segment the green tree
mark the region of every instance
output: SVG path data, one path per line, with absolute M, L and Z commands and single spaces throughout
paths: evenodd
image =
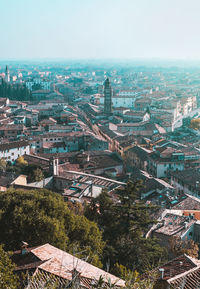
M 5 252 L 1 244 L 0 246 L 0 289 L 15 289 L 19 288 L 18 279 L 13 273 L 15 266 L 11 261 L 9 257 L 10 255 L 9 253 Z
M 100 228 L 103 232 L 103 238 L 106 243 L 104 250 L 104 257 L 103 261 L 105 266 L 107 262 L 109 262 L 112 270 L 112 268 L 116 262 L 126 267 L 131 270 L 137 270 L 141 272 L 156 264 L 165 257 L 165 251 L 157 243 L 155 239 L 146 239 L 145 234 L 148 230 L 150 225 L 155 222 L 149 217 L 149 213 L 152 208 L 144 203 L 140 200 L 140 190 L 143 184 L 139 181 L 133 182 L 129 181 L 126 186 L 117 190 L 117 193 L 119 200 L 116 204 L 112 204 L 108 194 L 104 193 L 96 199 L 97 203 L 94 200 L 84 214 L 91 220 L 96 220 Z
M 42 180 L 44 178 L 44 174 L 43 173 L 42 168 L 34 164 L 20 164 L 22 165 L 17 164 L 15 168 L 17 172 L 18 173 L 26 175 L 28 177 L 27 180 L 29 182 L 33 182 Z
M 37 181 L 35 182 L 41 181 L 44 177 L 44 175 L 41 169 L 40 168 L 36 168 L 33 172 L 33 181 Z
M 33 91 L 39 90 L 43 89 L 42 88 L 41 84 L 37 83 L 33 85 L 32 88 Z
M 6 83 L 2 78 L 0 86 L 0 98 L 3 97 L 3 98 L 8 97 L 9 99 L 23 101 L 28 101 L 32 100 L 32 94 L 29 90 L 25 85 L 21 85 L 17 84 L 18 85 L 12 84 L 10 84 Z
M 0 243 L 4 243 L 7 250 L 14 250 L 18 248 L 21 240 L 25 240 L 32 246 L 40 245 L 46 243 L 50 243 L 55 246 L 62 249 L 73 252 L 73 245 L 77 245 L 78 252 L 83 251 L 81 257 L 88 257 L 88 261 L 92 262 L 95 265 L 101 265 L 100 260 L 104 244 L 102 240 L 102 236 L 96 224 L 88 220 L 87 217 L 75 215 L 68 207 L 61 196 L 46 190 L 22 191 L 24 190 L 11 190 L 0 194 Z

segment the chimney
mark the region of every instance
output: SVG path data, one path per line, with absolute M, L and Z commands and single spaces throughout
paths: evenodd
M 28 252 L 28 243 L 23 241 L 22 242 L 21 249 L 21 253 L 22 255 L 26 255 Z
M 160 279 L 163 280 L 164 278 L 164 270 L 165 272 L 164 268 L 160 268 L 159 270 L 160 274 Z
M 59 174 L 59 163 L 58 159 L 53 159 L 52 162 L 53 172 L 53 176 L 58 176 Z

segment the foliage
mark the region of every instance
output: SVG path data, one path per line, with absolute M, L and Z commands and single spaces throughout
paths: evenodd
M 18 157 L 16 161 L 16 165 L 23 167 L 28 165 L 27 161 L 25 161 L 23 156 L 19 156 L 21 157 Z
M 70 201 L 67 203 L 69 209 L 73 211 L 76 215 L 84 215 L 84 206 L 80 203 L 79 202 L 73 203 Z
M 34 91 L 39 90 L 43 89 L 42 88 L 41 84 L 37 83 L 35 83 L 32 87 L 33 92 Z
M 18 285 L 18 281 L 17 277 L 13 274 L 13 269 L 14 271 L 15 266 L 11 261 L 9 257 L 9 253 L 6 253 L 3 248 L 1 244 L 0 247 L 0 289 L 15 289 L 19 288 Z
M 157 278 L 157 273 L 151 273 L 151 274 L 149 277 L 148 275 L 143 278 L 141 277 L 137 271 L 136 271 L 129 273 L 129 274 L 126 279 L 126 287 L 124 288 L 131 289 L 153 289 L 154 287 L 155 282 Z
M 199 130 L 200 128 L 200 118 L 195 118 L 197 119 L 192 119 L 190 123 L 190 126 L 191 128 Z
M 28 183 L 29 182 L 34 182 L 41 181 L 44 177 L 44 175 L 41 167 L 36 166 L 38 165 L 32 164 L 29 165 L 27 161 L 24 160 L 23 155 L 16 160 L 16 164 L 12 169 L 18 174 L 23 174 L 27 176 Z
M 157 272 L 151 271 L 150 274 L 145 272 L 145 277 L 140 275 L 136 270 L 134 271 L 132 271 L 124 266 L 120 264 L 116 263 L 113 268 L 113 269 L 112 273 L 121 278 L 125 280 L 126 284 L 126 287 L 124 288 L 137 289 L 153 289 L 154 284 L 157 279 Z
M 114 275 L 119 277 L 120 278 L 125 280 L 125 279 L 129 278 L 130 274 L 131 274 L 131 270 L 126 268 L 126 267 L 121 264 L 117 263 L 115 264 L 114 265 L 112 269 L 112 274 L 114 274 Z
M 37 169 L 33 170 L 33 181 L 37 181 L 35 182 L 41 181 L 44 177 L 42 170 L 39 168 L 35 168 Z
M 21 190 L 11 190 L 0 194 L 0 243 L 4 243 L 6 249 L 17 249 L 21 241 L 25 240 L 32 246 L 40 245 L 45 243 L 49 243 L 59 248 L 73 252 L 73 244 L 76 244 L 78 252 L 83 251 L 80 257 L 84 257 L 88 256 L 88 261 L 100 266 L 99 256 L 101 256 L 104 244 L 101 234 L 96 224 L 88 220 L 83 216 L 76 216 L 68 207 L 61 196 L 44 189 L 42 190 L 27 191 Z
M 129 181 L 125 188 L 118 189 L 117 193 L 120 201 L 115 204 L 114 205 L 106 192 L 104 192 L 89 205 L 85 210 L 85 215 L 91 220 L 96 221 L 103 232 L 103 237 L 106 244 L 104 251 L 103 262 L 105 267 L 108 261 L 112 269 L 114 264 L 118 263 L 126 267 L 132 271 L 136 269 L 141 272 L 145 271 L 148 268 L 158 264 L 160 260 L 165 259 L 165 250 L 158 245 L 155 239 L 146 239 L 145 234 L 148 230 L 150 225 L 155 222 L 149 217 L 149 212 L 152 208 L 139 200 L 139 192 L 142 185 L 140 181 L 133 182 Z
M 185 254 L 186 254 L 192 257 L 197 258 L 198 258 L 199 254 L 199 248 L 198 244 L 197 244 L 192 240 L 184 239 L 186 240 L 181 240 L 181 238 L 177 236 L 172 236 L 169 240 L 169 247 L 171 251 L 175 256 L 179 256 Z
M 4 159 L 0 159 L 0 171 L 5 172 L 7 164 L 5 160 Z
M 27 101 L 32 100 L 32 95 L 31 93 L 25 85 L 21 85 L 17 84 L 18 85 L 12 85 L 7 83 L 2 79 L 0 86 L 0 98 L 8 98 L 12 100 Z

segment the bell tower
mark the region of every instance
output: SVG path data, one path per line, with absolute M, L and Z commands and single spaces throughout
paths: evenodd
M 107 78 L 104 83 L 104 113 L 109 114 L 113 113 L 112 112 L 112 90 L 111 85 L 109 79 L 110 78 Z
M 5 75 L 5 80 L 8 84 L 10 81 L 10 73 L 7 65 L 6 64 Z

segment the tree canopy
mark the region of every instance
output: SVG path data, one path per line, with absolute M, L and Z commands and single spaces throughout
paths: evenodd
M 104 192 L 87 207 L 84 214 L 91 220 L 96 221 L 103 232 L 103 237 L 106 242 L 106 245 L 104 251 L 104 264 L 109 263 L 112 269 L 116 263 L 121 264 L 131 270 L 137 270 L 141 272 L 145 271 L 146 269 L 155 265 L 161 260 L 165 258 L 165 251 L 158 244 L 155 239 L 146 239 L 145 234 L 148 230 L 150 225 L 155 222 L 150 218 L 149 213 L 151 208 L 139 200 L 139 192 L 142 184 L 139 180 L 135 182 L 128 182 L 125 188 L 120 188 L 117 192 L 119 199 L 119 201 L 114 205 L 106 192 Z
M 188 240 L 187 238 L 183 240 L 181 240 L 181 238 L 177 236 L 172 236 L 169 240 L 169 248 L 172 253 L 173 253 L 174 257 L 180 256 L 181 255 L 186 254 L 194 258 L 198 258 L 199 254 L 199 248 L 198 244 L 197 244 L 191 239 Z
M 0 85 L 0 98 L 8 98 L 12 100 L 27 101 L 33 100 L 32 99 L 32 94 L 29 90 L 25 85 L 21 85 L 17 84 L 16 85 L 12 85 L 8 83 L 6 83 L 2 78 Z
M 7 164 L 5 160 L 4 159 L 0 159 L 0 171 L 3 171 L 3 173 L 6 169 Z
M 21 156 L 19 157 L 18 157 L 15 164 L 11 166 L 7 166 L 7 171 L 13 171 L 17 173 L 18 174 L 23 174 L 27 176 L 27 181 L 30 182 L 36 182 L 40 181 L 45 177 L 43 171 L 41 167 L 34 164 L 28 164 L 28 162 L 23 158 L 25 157 Z
M 5 252 L 1 244 L 0 247 L 0 289 L 15 289 L 19 288 L 18 285 L 18 280 L 17 276 L 13 274 L 13 269 L 14 271 L 15 266 L 11 261 L 9 257 L 9 253 Z
M 197 119 L 192 119 L 190 123 L 190 127 L 194 129 L 199 130 L 200 128 L 200 118 L 195 118 Z
M 70 210 L 60 195 L 43 189 L 44 190 L 33 190 L 29 191 L 19 190 L 12 190 L 0 193 L 0 243 L 5 244 L 5 250 L 17 250 L 21 241 L 24 240 L 32 246 L 40 245 L 45 243 L 49 243 L 61 249 L 79 254 L 80 251 L 84 251 L 77 257 L 84 257 L 89 256 L 88 261 L 93 263 L 94 265 L 101 266 L 100 257 L 103 249 L 104 243 L 102 240 L 102 236 L 96 224 L 90 221 L 86 217 L 76 215 Z

